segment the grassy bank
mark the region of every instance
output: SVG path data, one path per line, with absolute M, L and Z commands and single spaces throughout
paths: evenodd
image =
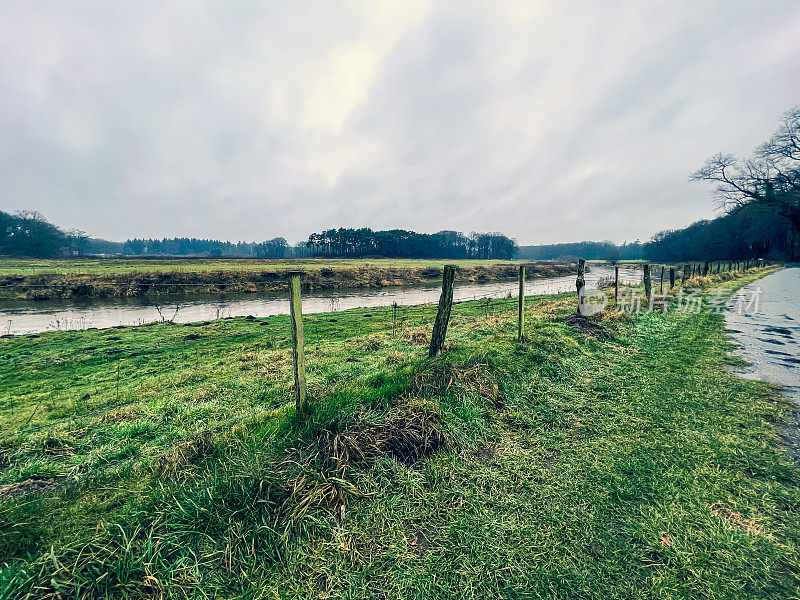
M 430 283 L 441 278 L 443 263 L 458 264 L 458 280 L 477 282 L 517 277 L 517 263 L 512 261 L 496 261 L 464 260 L 460 261 L 391 259 L 357 260 L 319 259 L 277 260 L 140 259 L 134 260 L 108 259 L 18 260 L 0 260 L 0 299 L 24 299 L 41 300 L 89 297 L 125 297 L 166 294 L 219 293 L 253 293 L 285 290 L 286 273 L 290 270 L 302 270 L 306 273 L 303 285 L 307 289 L 369 288 Z M 527 273 L 530 278 L 550 277 L 575 273 L 575 267 L 566 265 L 540 264 L 530 266 Z
M 527 342 L 516 343 L 515 301 L 456 305 L 445 356 L 428 362 L 424 350 L 435 307 L 416 307 L 394 323 L 389 312 L 357 311 L 308 317 L 305 322 L 313 412 L 301 421 L 292 410 L 287 319 L 237 319 L 185 326 L 163 324 L 115 330 L 47 333 L 39 337 L 0 340 L 2 392 L 0 403 L 0 484 L 28 483 L 0 496 L 0 596 L 12 598 L 61 592 L 63 596 L 274 598 L 469 598 L 797 598 L 800 569 L 800 477 L 777 444 L 772 424 L 787 408 L 770 387 L 728 374 L 728 347 L 720 315 L 673 312 L 632 316 L 607 312 L 575 327 L 564 320 L 574 309 L 574 298 L 559 296 L 529 301 Z M 758 276 L 754 271 L 723 284 L 729 291 Z
M 178 272 L 231 271 L 292 270 L 319 270 L 323 268 L 346 269 L 363 267 L 410 268 L 441 267 L 445 264 L 456 264 L 460 266 L 488 266 L 498 264 L 516 264 L 517 261 L 485 260 L 393 259 L 334 259 L 330 258 L 292 259 L 188 258 L 76 258 L 54 259 L 27 259 L 5 258 L 0 261 L 0 275 L 15 275 L 20 276 L 49 274 L 72 275 L 84 274 L 97 275 L 114 275 L 130 273 L 155 273 Z

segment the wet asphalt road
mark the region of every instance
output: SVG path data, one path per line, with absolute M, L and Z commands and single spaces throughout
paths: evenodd
M 736 371 L 742 376 L 753 379 L 764 380 L 783 387 L 787 396 L 799 407 L 778 430 L 792 456 L 800 465 L 800 268 L 792 267 L 781 270 L 744 287 L 729 301 L 725 317 L 727 326 L 734 340 L 740 347 L 735 353 L 749 364 Z

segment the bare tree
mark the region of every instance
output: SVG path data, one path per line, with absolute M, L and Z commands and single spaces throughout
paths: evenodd
M 790 221 L 795 231 L 800 233 L 800 105 L 784 114 L 782 124 L 770 139 L 756 149 L 750 158 L 740 159 L 731 154 L 717 154 L 708 159 L 703 167 L 691 175 L 692 181 L 711 181 L 716 183 L 715 195 L 722 207 L 730 207 L 753 203 L 758 203 L 770 208 Z

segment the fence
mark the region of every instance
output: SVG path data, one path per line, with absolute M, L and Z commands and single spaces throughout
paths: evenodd
M 299 299 L 301 273 L 290 274 L 299 284 L 290 286 L 292 299 L 291 334 L 288 338 L 283 322 L 287 317 L 272 317 L 259 321 L 266 326 L 277 321 L 280 327 L 270 327 L 262 332 L 252 331 L 244 333 L 228 332 L 216 335 L 204 335 L 200 340 L 207 343 L 223 339 L 234 344 L 254 342 L 276 349 L 292 349 L 296 402 L 301 412 L 306 406 L 304 347 L 306 341 L 320 343 L 330 330 L 332 322 L 347 326 L 354 336 L 381 331 L 391 331 L 393 336 L 400 334 L 409 326 L 429 326 L 433 321 L 435 333 L 431 337 L 428 356 L 435 356 L 440 353 L 445 342 L 450 313 L 460 305 L 469 305 L 471 311 L 486 314 L 517 310 L 517 340 L 525 340 L 525 266 L 519 268 L 519 293 L 517 297 L 486 297 L 480 300 L 453 302 L 453 277 L 456 269 L 450 265 L 446 271 L 439 305 L 390 306 L 338 313 L 318 313 L 312 316 L 302 317 Z M 159 348 L 174 348 L 175 342 L 156 344 L 144 339 L 142 344 L 128 343 L 125 348 L 109 354 L 109 350 L 87 349 L 79 356 L 72 355 L 41 360 L 32 359 L 20 360 L 15 357 L 6 357 L 14 369 L 52 368 L 67 364 L 94 363 L 100 364 L 124 360 Z M 684 285 L 693 275 L 700 273 L 733 271 L 769 264 L 763 261 L 747 261 L 743 263 L 723 262 L 709 263 L 707 270 L 705 263 L 690 263 L 678 268 L 669 266 L 669 282 L 672 289 L 680 278 Z M 644 288 L 648 300 L 652 299 L 651 265 L 643 264 Z M 615 266 L 613 282 L 615 301 L 620 291 L 619 266 Z M 581 272 L 576 279 L 579 308 L 584 281 Z M 28 421 L 29 425 L 37 412 L 35 408 Z M 234 376 L 219 384 L 236 381 Z M 119 362 L 117 362 L 117 381 L 119 381 Z M 183 393 L 190 388 L 184 387 L 179 391 Z M 186 349 L 190 358 L 192 349 Z M 103 409 L 98 409 L 97 414 L 102 414 Z

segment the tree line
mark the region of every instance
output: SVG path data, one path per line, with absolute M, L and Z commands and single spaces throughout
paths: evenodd
M 368 228 L 356 229 L 332 229 L 312 234 L 307 241 L 290 244 L 283 236 L 260 242 L 234 242 L 194 238 L 135 238 L 120 242 L 88 237 L 85 233 L 76 230 L 66 231 L 48 222 L 39 212 L 23 211 L 13 215 L 0 210 L 0 255 L 12 256 L 49 257 L 84 255 L 234 257 L 273 258 L 298 258 L 315 256 L 351 258 L 371 256 L 419 258 L 454 258 L 513 259 L 518 248 L 515 241 L 499 233 L 473 233 L 469 235 L 454 231 L 444 231 L 433 234 L 422 234 L 404 230 L 374 231 Z
M 90 244 L 90 248 L 95 247 L 104 251 L 97 253 L 110 254 L 117 254 L 137 256 L 194 256 L 283 258 L 290 254 L 291 248 L 285 238 L 280 237 L 258 243 L 254 242 L 235 242 L 196 238 L 130 239 L 121 243 L 112 243 L 116 247 L 110 248 L 105 240 L 97 240 L 97 244 Z
M 521 246 L 517 257 L 524 260 L 541 260 L 574 261 L 581 257 L 587 260 L 606 260 L 613 263 L 622 260 L 637 260 L 642 258 L 644 245 L 638 241 L 630 243 L 616 244 L 610 241 L 595 242 L 591 241 L 542 245 Z
M 86 237 L 81 231 L 65 231 L 50 223 L 39 213 L 35 211 L 21 211 L 13 215 L 0 210 L 0 255 L 41 257 L 78 254 L 85 250 L 86 244 Z
M 468 235 L 455 231 L 442 231 L 432 234 L 425 234 L 399 229 L 380 231 L 374 231 L 370 228 L 351 229 L 339 228 L 311 234 L 306 244 L 312 256 L 347 258 L 371 256 L 406 258 L 495 259 L 513 259 L 517 252 L 517 243 L 512 239 L 500 233 L 472 233 Z
M 754 258 L 766 258 L 776 260 L 797 260 L 798 248 L 798 239 L 789 220 L 777 213 L 771 208 L 758 203 L 735 206 L 726 214 L 715 219 L 699 221 L 683 229 L 658 232 L 645 246 L 643 258 L 655 261 L 670 262 L 686 260 L 742 260 Z

